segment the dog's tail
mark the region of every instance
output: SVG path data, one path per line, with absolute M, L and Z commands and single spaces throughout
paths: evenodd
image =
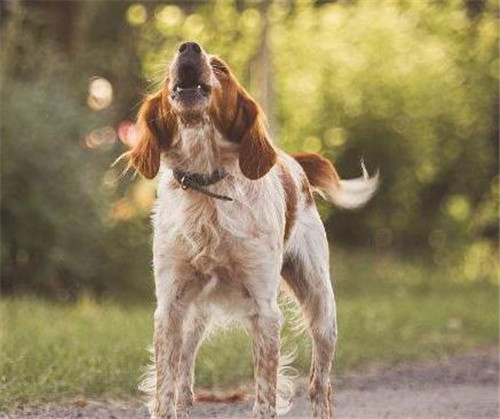
M 374 176 L 370 177 L 365 167 L 363 162 L 361 162 L 362 176 L 354 179 L 342 180 L 331 162 L 325 158 L 315 153 L 300 153 L 293 156 L 297 162 L 301 165 L 313 189 L 319 192 L 321 196 L 338 206 L 343 208 L 350 209 L 361 207 L 372 197 L 377 189 L 379 182 L 379 175 L 378 171 Z

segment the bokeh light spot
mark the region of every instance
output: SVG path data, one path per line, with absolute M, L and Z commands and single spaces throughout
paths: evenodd
M 116 140 L 116 133 L 113 127 L 109 126 L 106 126 L 101 128 L 93 130 L 92 132 L 85 137 L 85 146 L 91 149 L 109 150 L 114 144 Z
M 140 4 L 133 4 L 127 9 L 126 16 L 127 23 L 132 26 L 137 26 L 141 25 L 145 23 L 147 19 L 147 11 L 144 5 Z
M 448 198 L 446 205 L 446 211 L 454 220 L 459 221 L 465 221 L 469 216 L 471 212 L 470 203 L 466 197 L 462 195 L 453 195 Z
M 343 128 L 337 127 L 338 128 L 333 128 L 326 131 L 324 138 L 327 145 L 331 147 L 337 147 L 341 146 L 346 142 L 347 138 L 347 133 Z
M 130 121 L 123 121 L 119 123 L 117 131 L 120 141 L 130 148 L 132 148 L 137 144 L 138 140 L 138 134 L 136 124 Z
M 204 28 L 204 24 L 203 17 L 199 14 L 190 14 L 186 19 L 184 23 L 184 28 L 187 33 L 192 37 L 197 36 L 202 32 Z
M 247 28 L 252 30 L 256 30 L 259 28 L 261 19 L 260 15 L 258 11 L 252 8 L 247 8 L 241 15 L 240 20 L 243 26 Z
M 107 79 L 100 77 L 94 77 L 89 84 L 88 92 L 87 103 L 90 108 L 94 110 L 101 110 L 107 107 L 111 104 L 113 97 L 113 88 L 111 84 Z
M 303 145 L 305 150 L 315 152 L 317 152 L 321 150 L 322 146 L 321 140 L 319 138 L 312 136 L 308 136 L 304 141 Z
M 159 24 L 169 27 L 174 27 L 180 25 L 182 21 L 183 17 L 182 10 L 178 7 L 174 5 L 170 5 L 157 9 L 155 16 Z
M 416 172 L 416 176 L 419 182 L 423 184 L 428 184 L 432 182 L 435 178 L 437 170 L 437 169 L 436 165 L 432 164 L 432 162 L 426 161 L 419 165 Z

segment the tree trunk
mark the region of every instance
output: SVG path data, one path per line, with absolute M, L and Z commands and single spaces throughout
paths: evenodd
M 263 20 L 260 44 L 254 56 L 250 61 L 250 86 L 267 117 L 269 125 L 270 134 L 274 137 L 276 130 L 274 112 L 274 96 L 271 72 L 271 54 L 268 42 L 270 26 L 268 15 L 268 10 L 273 0 L 265 0 L 260 3 L 260 13 Z

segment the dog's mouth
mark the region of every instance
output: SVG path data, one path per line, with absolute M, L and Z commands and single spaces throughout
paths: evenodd
M 174 84 L 171 95 L 171 99 L 174 105 L 181 111 L 187 111 L 189 112 L 203 110 L 208 104 L 211 90 L 211 86 L 205 82 L 194 79 L 192 80 L 183 80 Z
M 197 44 L 191 43 L 186 43 L 181 46 L 174 62 L 171 68 L 171 101 L 182 111 L 190 111 L 204 109 L 208 104 L 212 87 L 210 83 L 211 77 L 211 69 L 206 55 Z
M 188 83 L 182 82 L 178 83 L 174 86 L 173 93 L 173 98 L 179 97 L 183 95 L 189 94 L 190 95 L 195 94 L 199 94 L 206 97 L 210 95 L 211 90 L 211 86 L 203 82 Z

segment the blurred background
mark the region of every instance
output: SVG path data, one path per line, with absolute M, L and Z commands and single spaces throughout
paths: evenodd
M 343 178 L 359 176 L 362 156 L 371 172 L 380 167 L 382 183 L 377 196 L 361 211 L 348 212 L 318 203 L 332 245 L 332 271 L 339 301 L 341 333 L 339 368 L 446 353 L 493 343 L 498 340 L 498 270 L 499 102 L 498 5 L 492 0 L 314 0 L 140 1 L 10 1 L 1 2 L 1 264 L 2 311 L 4 322 L 2 384 L 11 384 L 0 403 L 38 395 L 41 399 L 54 397 L 52 392 L 100 394 L 106 387 L 133 393 L 140 366 L 146 362 L 153 297 L 149 212 L 156 191 L 154 182 L 121 174 L 123 167 L 110 168 L 113 160 L 136 141 L 134 119 L 143 95 L 157 87 L 179 42 L 196 39 L 209 52 L 222 56 L 266 111 L 275 142 L 286 151 L 311 150 L 331 158 Z M 250 362 L 240 361 L 247 349 L 242 340 L 226 334 L 221 339 L 232 340 L 234 356 L 225 352 L 218 364 L 214 342 L 202 351 L 198 369 L 201 385 L 233 384 L 251 376 Z M 66 368 L 49 360 L 77 355 L 82 366 Z M 307 371 L 307 347 L 298 358 L 297 366 Z M 377 345 L 385 337 L 399 340 L 399 346 Z M 23 360 L 28 358 L 40 368 L 26 367 Z M 229 378 L 222 365 L 231 366 Z M 38 335 L 37 345 L 28 339 Z

